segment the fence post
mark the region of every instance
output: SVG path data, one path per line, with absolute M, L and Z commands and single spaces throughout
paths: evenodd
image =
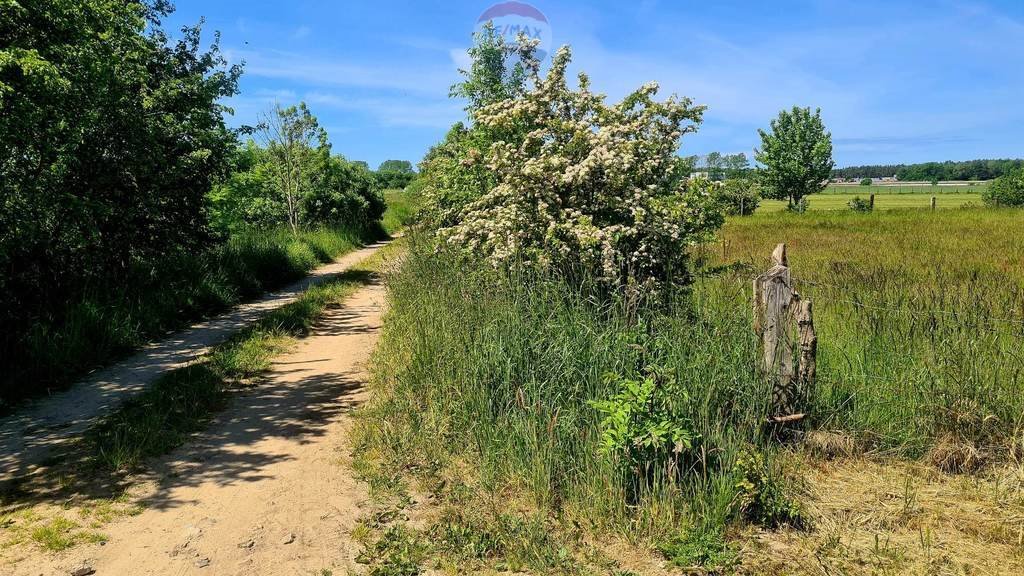
M 872 210 L 873 212 L 875 205 L 875 195 L 873 192 L 870 196 L 870 201 L 869 199 L 871 211 Z
M 762 357 L 759 362 L 763 374 L 772 381 L 772 421 L 776 423 L 790 422 L 802 419 L 804 415 L 797 412 L 813 385 L 816 374 L 817 338 L 813 323 L 813 309 L 811 301 L 801 299 L 794 289 L 785 244 L 779 244 L 772 253 L 773 267 L 753 280 L 753 297 L 754 327 L 761 346 Z M 800 339 L 793 337 L 795 327 Z M 798 345 L 799 361 L 795 362 Z
M 936 210 L 936 204 L 937 200 L 936 196 L 932 196 L 931 199 L 931 210 Z

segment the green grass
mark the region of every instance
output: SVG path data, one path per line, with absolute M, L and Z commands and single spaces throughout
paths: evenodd
M 127 353 L 153 338 L 158 338 L 173 330 L 301 278 L 314 268 L 381 235 L 379 230 L 320 229 L 300 232 L 296 237 L 286 230 L 254 231 L 234 235 L 222 245 L 202 253 L 168 256 L 161 265 L 150 269 L 136 269 L 118 285 L 97 286 L 87 291 L 85 296 L 49 318 L 40 319 L 18 345 L 20 350 L 6 362 L 4 375 L 0 380 L 0 412 L 16 400 L 65 386 L 89 370 Z
M 373 367 L 375 395 L 366 415 L 361 445 L 387 468 L 423 471 L 428 484 L 464 468 L 473 472 L 464 483 L 492 497 L 472 504 L 473 509 L 508 508 L 516 500 L 529 511 L 518 515 L 523 521 L 552 514 L 587 531 L 612 531 L 650 544 L 677 538 L 681 532 L 706 526 L 718 528 L 742 516 L 736 461 L 747 450 L 766 449 L 761 430 L 769 409 L 767 388 L 754 374 L 754 342 L 747 317 L 749 306 L 736 308 L 727 300 L 704 302 L 717 322 L 695 319 L 684 294 L 667 313 L 651 311 L 639 318 L 623 303 L 597 304 L 557 279 L 508 278 L 437 255 L 415 240 L 403 270 L 388 279 L 392 306 Z M 655 370 L 675 394 L 670 401 L 696 437 L 693 449 L 659 463 L 639 480 L 617 455 L 601 452 L 600 416 L 590 401 L 609 399 L 618 391 L 619 381 L 607 374 L 639 379 Z M 514 532 L 494 514 L 489 524 L 499 537 L 514 538 Z M 458 501 L 456 496 L 441 494 L 441 500 Z
M 875 210 L 926 209 L 930 209 L 931 196 L 936 196 L 936 209 L 960 208 L 970 204 L 981 206 L 983 202 L 980 193 L 967 193 L 968 188 L 961 187 L 961 191 L 940 193 L 932 193 L 928 187 L 921 188 L 922 193 L 888 193 L 880 191 L 868 191 L 866 186 L 863 191 L 858 187 L 850 187 L 842 193 L 829 192 L 808 196 L 809 208 L 814 211 L 831 210 L 849 210 L 849 201 L 856 197 L 867 199 L 872 192 L 876 194 Z M 757 213 L 784 211 L 788 202 L 775 200 L 762 200 Z
M 819 381 L 814 412 L 818 426 L 851 432 L 867 447 L 917 458 L 941 441 L 969 444 L 990 459 L 1005 459 L 1018 449 L 1024 424 L 1024 307 L 1024 234 L 1020 234 L 1024 211 L 976 209 L 928 212 L 769 214 L 730 221 L 723 230 L 725 262 L 738 272 L 702 282 L 701 293 L 716 298 L 732 297 L 738 307 L 748 301 L 751 274 L 767 268 L 767 256 L 776 243 L 785 241 L 799 292 L 814 300 L 819 337 Z M 708 255 L 722 261 L 721 246 Z
M 802 295 L 814 299 L 819 337 L 818 385 L 808 407 L 807 426 L 840 433 L 862 451 L 928 461 L 954 471 L 1020 456 L 1024 421 L 1024 285 L 1024 211 L 975 209 L 930 211 L 772 213 L 730 220 L 723 231 L 724 245 L 708 245 L 694 254 L 705 265 L 692 291 L 675 295 L 663 308 L 601 301 L 557 278 L 511 277 L 436 253 L 415 234 L 403 269 L 388 279 L 392 305 L 373 367 L 374 395 L 359 429 L 359 453 L 388 474 L 417 481 L 444 507 L 473 512 L 451 517 L 451 549 L 432 552 L 450 559 L 480 551 L 490 567 L 518 556 L 491 543 L 517 536 L 502 512 L 524 521 L 539 518 L 576 559 L 580 534 L 618 536 L 647 549 L 660 549 L 672 562 L 722 568 L 734 560 L 729 528 L 739 523 L 802 525 L 799 487 L 775 457 L 778 447 L 764 424 L 770 410 L 769 389 L 756 371 L 758 352 L 750 322 L 751 279 L 768 267 L 768 256 L 777 242 L 789 243 L 791 265 Z M 641 449 L 653 436 L 634 437 L 627 452 L 609 448 L 598 401 L 611 400 L 630 427 L 648 415 L 668 414 L 672 426 L 686 430 L 694 441 L 675 454 Z M 626 384 L 653 380 L 655 399 L 632 408 L 621 399 Z M 557 572 L 551 563 L 537 560 L 524 566 L 533 570 Z
M 387 205 L 382 221 L 384 229 L 391 235 L 411 224 L 422 202 L 419 192 L 412 186 L 404 190 L 391 189 L 384 192 L 385 201 Z

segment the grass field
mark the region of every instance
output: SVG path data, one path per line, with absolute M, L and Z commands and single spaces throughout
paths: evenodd
M 592 543 L 620 542 L 661 554 L 675 565 L 725 568 L 754 562 L 753 574 L 777 561 L 752 551 L 739 534 L 789 525 L 793 558 L 810 555 L 847 573 L 926 572 L 931 563 L 932 530 L 942 546 L 975 551 L 951 560 L 976 567 L 1007 566 L 1019 547 L 1011 537 L 945 530 L 962 519 L 888 517 L 869 483 L 881 474 L 871 466 L 837 464 L 831 472 L 814 475 L 790 466 L 794 455 L 765 434 L 769 392 L 756 370 L 757 348 L 750 325 L 750 285 L 776 243 L 787 241 L 799 291 L 814 300 L 819 336 L 818 384 L 808 406 L 807 466 L 820 466 L 813 454 L 869 455 L 922 463 L 929 470 L 976 474 L 1020 457 L 1024 425 L 1024 273 L 1024 211 L 975 209 L 931 211 L 773 213 L 730 220 L 722 231 L 723 242 L 696 251 L 705 271 L 690 294 L 681 294 L 669 307 L 635 310 L 620 302 L 602 304 L 560 279 L 511 277 L 449 259 L 414 237 L 404 267 L 388 279 L 392 308 L 374 364 L 374 399 L 363 417 L 358 454 L 372 485 L 397 487 L 408 483 L 431 494 L 442 515 L 425 530 L 383 534 L 381 542 L 415 542 L 421 557 L 438 556 L 457 566 L 559 573 L 625 570 Z M 914 504 L 916 486 L 951 499 L 952 489 L 925 475 L 907 481 L 904 510 L 958 511 L 933 499 Z M 1009 487 L 969 521 L 995 525 L 1010 520 L 1024 495 Z M 865 513 L 881 519 L 870 528 L 844 521 L 834 490 L 860 491 Z M 640 437 L 627 451 L 619 452 L 607 434 L 614 421 Z M 651 449 L 667 431 L 687 439 L 670 455 Z M 899 546 L 878 538 L 899 527 Z M 915 526 L 929 532 L 911 552 Z M 886 472 L 886 487 L 898 482 L 901 472 Z
M 967 188 L 960 187 L 960 192 L 930 193 L 930 188 L 922 188 L 923 193 L 894 193 L 863 191 L 856 187 L 851 187 L 840 193 L 830 191 L 808 197 L 810 210 L 849 210 L 849 201 L 858 196 L 866 200 L 872 192 L 876 194 L 876 210 L 923 209 L 930 208 L 931 197 L 936 195 L 936 207 L 940 209 L 959 208 L 969 205 L 983 205 L 980 192 L 976 193 L 962 192 Z M 776 212 L 785 210 L 787 205 L 786 201 L 762 200 L 758 212 Z

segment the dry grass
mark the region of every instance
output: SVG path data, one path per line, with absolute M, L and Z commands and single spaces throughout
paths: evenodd
M 805 477 L 808 491 L 805 502 L 812 526 L 808 532 L 786 530 L 773 533 L 750 529 L 745 536 L 741 574 L 1024 574 L 1024 469 L 1020 465 L 992 470 L 982 476 L 949 475 L 924 465 L 899 462 L 875 462 L 859 459 L 825 461 L 794 456 L 793 465 Z

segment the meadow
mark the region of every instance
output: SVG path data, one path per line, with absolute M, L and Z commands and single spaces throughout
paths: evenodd
M 929 209 L 932 195 L 936 197 L 936 209 L 961 208 L 967 206 L 981 206 L 983 202 L 980 192 L 965 192 L 969 189 L 961 186 L 958 191 L 939 192 L 923 186 L 920 192 L 903 193 L 867 189 L 879 187 L 846 187 L 828 189 L 822 193 L 808 196 L 809 210 L 848 210 L 850 201 L 857 197 L 867 200 L 870 195 L 875 193 L 875 210 Z M 761 200 L 758 212 L 778 212 L 786 209 L 788 202 L 776 200 Z
M 405 263 L 388 277 L 392 308 L 373 367 L 375 393 L 360 431 L 360 456 L 373 483 L 394 486 L 409 482 L 432 494 L 445 511 L 427 533 L 435 552 L 458 566 L 492 566 L 496 558 L 513 569 L 580 574 L 608 560 L 594 540 L 657 549 L 677 566 L 735 566 L 741 559 L 735 528 L 743 525 L 809 527 L 816 519 L 801 502 L 804 480 L 790 465 L 794 454 L 857 455 L 919 463 L 951 473 L 974 473 L 1020 457 L 1024 407 L 1024 279 L 1022 211 L 972 210 L 765 214 L 728 221 L 717 243 L 698 248 L 693 255 L 699 276 L 692 290 L 674 294 L 667 304 L 636 309 L 629 301 L 605 302 L 559 278 L 509 276 L 434 253 L 422 236 L 412 235 Z M 772 441 L 764 423 L 770 411 L 769 392 L 756 370 L 757 349 L 750 318 L 751 278 L 767 268 L 771 248 L 786 241 L 799 292 L 814 300 L 819 337 L 818 383 L 809 405 L 803 440 L 786 446 Z M 617 453 L 608 426 L 616 421 L 625 435 L 638 434 L 632 449 Z M 680 437 L 674 454 L 658 453 L 642 438 Z

